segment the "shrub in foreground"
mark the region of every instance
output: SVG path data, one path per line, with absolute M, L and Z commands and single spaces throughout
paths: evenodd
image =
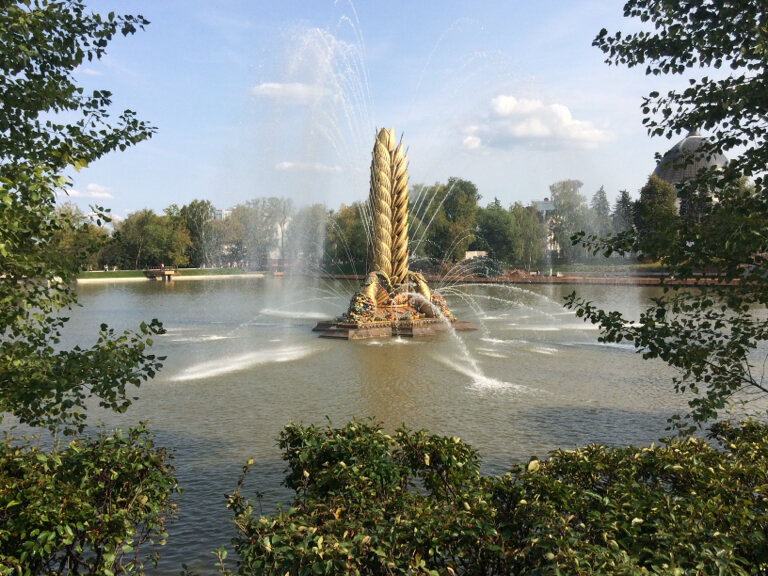
M 225 574 L 483 574 L 768 574 L 768 426 L 751 421 L 714 426 L 710 443 L 700 439 L 673 439 L 660 446 L 615 448 L 592 445 L 577 450 L 552 452 L 548 461 L 532 460 L 497 478 L 480 475 L 478 454 L 461 440 L 402 429 L 390 437 L 376 423 L 354 421 L 341 428 L 288 425 L 281 434 L 280 445 L 288 465 L 285 484 L 297 490 L 293 504 L 268 517 L 257 514 L 251 501 L 241 495 L 250 462 L 228 502 L 235 515 L 236 534 L 233 543 L 239 558 L 235 572 L 222 568 Z
M 138 427 L 124 434 L 118 431 L 88 440 L 75 439 L 64 448 L 45 451 L 28 443 L 16 443 L 7 438 L 0 445 L 0 574 L 27 575 L 88 575 L 143 574 L 143 562 L 148 556 L 154 560 L 153 545 L 165 543 L 165 522 L 174 516 L 173 493 L 177 488 L 169 455 L 165 449 L 155 447 L 146 428 Z

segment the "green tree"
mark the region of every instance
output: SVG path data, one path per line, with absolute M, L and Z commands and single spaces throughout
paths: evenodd
M 640 197 L 634 208 L 634 223 L 640 250 L 639 255 L 646 258 L 654 259 L 659 254 L 667 250 L 669 245 L 675 243 L 675 222 L 678 218 L 676 204 L 677 198 L 674 186 L 652 174 L 640 192 Z
M 674 380 L 675 389 L 690 395 L 688 415 L 682 425 L 700 425 L 733 403 L 768 392 L 763 369 L 768 326 L 762 310 L 768 302 L 768 237 L 768 182 L 764 179 L 768 160 L 768 65 L 765 28 L 766 6 L 762 0 L 713 2 L 702 0 L 680 3 L 657 0 L 630 0 L 624 5 L 625 16 L 637 19 L 640 30 L 627 34 L 602 30 L 593 43 L 606 53 L 608 63 L 645 67 L 648 76 L 688 75 L 687 87 L 662 93 L 654 89 L 643 101 L 644 122 L 650 134 L 672 137 L 695 125 L 713 135 L 702 153 L 720 152 L 731 158 L 726 170 L 701 170 L 696 177 L 678 186 L 680 197 L 689 198 L 694 194 L 714 194 L 718 201 L 710 203 L 700 219 L 677 218 L 664 233 L 671 241 L 654 246 L 656 256 L 676 279 L 695 281 L 705 269 L 711 277 L 694 290 L 672 285 L 633 323 L 616 313 L 600 310 L 574 297 L 569 301 L 584 317 L 602 325 L 604 341 L 630 340 L 645 357 L 662 359 L 680 370 L 681 376 Z M 605 243 L 586 238 L 586 245 L 596 252 L 644 252 L 643 235 L 628 231 Z M 752 190 L 739 184 L 745 176 L 755 182 Z
M 325 261 L 324 265 L 329 272 L 335 270 L 360 273 L 364 273 L 368 255 L 368 238 L 363 217 L 363 205 L 359 203 L 354 203 L 349 206 L 342 205 L 338 212 L 330 212 L 325 239 Z
M 93 347 L 62 350 L 56 346 L 66 319 L 55 312 L 76 303 L 73 280 L 83 263 L 59 257 L 57 239 L 66 231 L 76 233 L 76 224 L 58 216 L 55 207 L 56 194 L 71 185 L 64 174 L 67 169 L 82 167 L 112 150 L 121 149 L 150 137 L 155 129 L 136 119 L 134 113 L 126 110 L 113 125 L 109 121 L 110 93 L 102 90 L 87 94 L 73 82 L 74 70 L 88 60 L 101 57 L 114 34 L 130 34 L 147 23 L 142 17 L 88 14 L 82 2 L 4 2 L 0 11 L 0 29 L 4 30 L 0 50 L 0 219 L 0 329 L 0 412 L 11 413 L 27 424 L 69 428 L 82 428 L 86 403 L 90 397 L 106 407 L 121 411 L 131 402 L 125 390 L 151 377 L 160 365 L 158 359 L 145 351 L 153 334 L 162 331 L 158 323 L 143 325 L 140 331 L 117 334 L 104 325 Z M 95 220 L 98 226 L 105 217 L 103 213 Z
M 550 228 L 554 241 L 558 246 L 561 257 L 567 260 L 571 260 L 583 255 L 583 251 L 572 245 L 571 237 L 578 232 L 589 228 L 586 199 L 579 191 L 584 184 L 577 180 L 564 180 L 551 185 L 550 189 L 552 201 L 554 205 L 554 211 L 550 221 Z
M 616 234 L 631 230 L 634 225 L 634 210 L 635 204 L 632 200 L 627 190 L 621 190 L 619 196 L 616 200 L 611 217 L 612 219 L 612 231 Z
M 210 201 L 196 199 L 181 208 L 179 212 L 184 225 L 188 231 L 191 243 L 188 252 L 188 261 L 194 267 L 210 267 L 217 260 L 215 235 L 213 231 L 214 224 L 215 209 Z
M 285 245 L 286 231 L 294 216 L 294 209 L 292 201 L 286 198 L 271 197 L 266 200 L 266 209 L 269 215 L 270 224 L 275 231 L 276 236 L 279 241 L 278 247 L 279 251 L 279 258 L 285 259 Z
M 293 266 L 297 266 L 301 270 L 310 270 L 315 271 L 319 269 L 323 261 L 325 246 L 325 239 L 329 218 L 329 212 L 324 204 L 315 204 L 301 207 L 292 218 L 287 231 L 286 242 L 286 256 L 291 262 Z
M 161 265 L 182 266 L 188 263 L 188 250 L 191 245 L 189 234 L 177 209 L 168 207 L 166 215 L 160 216 L 148 208 L 129 214 L 126 219 L 115 224 L 115 238 L 121 249 L 121 259 L 124 266 L 136 269 L 148 267 L 157 267 Z
M 249 201 L 244 205 L 239 205 L 232 209 L 229 219 L 242 233 L 242 237 L 237 240 L 233 250 L 239 256 L 238 260 L 242 261 L 248 268 L 257 269 L 263 269 L 267 265 L 271 251 L 278 246 L 279 232 L 273 211 L 270 206 L 269 199 L 257 198 Z
M 536 265 L 543 260 L 546 254 L 546 246 L 547 228 L 541 220 L 535 206 L 524 206 L 520 203 L 515 203 L 510 209 L 519 233 L 515 236 L 515 246 L 513 250 L 515 257 L 514 264 L 523 266 L 529 271 Z
M 412 243 L 412 252 L 416 255 L 424 255 L 435 260 L 450 263 L 458 262 L 463 259 L 468 248 L 475 239 L 474 234 L 477 222 L 478 203 L 481 197 L 475 185 L 468 181 L 453 177 L 445 184 L 437 183 L 431 187 L 415 186 L 411 194 L 412 202 L 410 232 Z
M 591 199 L 590 206 L 594 216 L 593 230 L 599 237 L 603 237 L 609 234 L 612 230 L 612 226 L 610 206 L 603 185 L 594 194 Z
M 84 430 L 87 404 L 123 412 L 131 402 L 130 390 L 154 375 L 162 360 L 147 352 L 153 336 L 163 331 L 159 322 L 142 323 L 137 331 L 117 333 L 103 323 L 92 346 L 67 349 L 60 344 L 67 309 L 76 304 L 75 277 L 99 247 L 76 214 L 65 207 L 56 211 L 56 200 L 71 184 L 66 175 L 114 150 L 122 150 L 151 136 L 154 130 L 126 110 L 113 124 L 110 120 L 111 93 L 100 89 L 89 94 L 74 82 L 73 72 L 86 61 L 101 57 L 110 41 L 118 34 L 129 35 L 148 23 L 141 17 L 91 14 L 79 0 L 61 2 L 39 1 L 0 2 L 0 249 L 0 416 L 12 415 L 25 424 L 73 434 Z M 0 446 L 0 566 L 2 574 L 34 575 L 143 573 L 144 542 L 163 539 L 165 520 L 174 514 L 169 497 L 175 483 L 166 452 L 154 446 L 146 431 L 135 430 L 126 439 L 115 432 L 92 440 L 77 437 L 64 449 L 42 450 L 37 446 L 5 436 Z M 96 209 L 96 227 L 106 218 L 103 210 Z
M 53 241 L 56 245 L 55 250 L 60 257 L 69 261 L 68 267 L 75 269 L 81 268 L 90 269 L 98 266 L 102 247 L 106 246 L 109 236 L 107 230 L 102 226 L 96 225 L 94 219 L 82 213 L 78 206 L 70 202 L 66 202 L 56 207 L 56 217 L 62 224 L 59 229 L 55 232 Z
M 487 250 L 490 257 L 504 263 L 509 263 L 516 259 L 515 249 L 519 244 L 518 240 L 519 234 L 515 218 L 510 211 L 502 207 L 497 200 L 485 207 L 477 210 L 477 227 L 476 236 L 478 240 L 477 245 L 478 249 Z

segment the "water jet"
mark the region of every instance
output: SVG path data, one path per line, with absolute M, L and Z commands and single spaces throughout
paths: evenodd
M 398 336 L 413 337 L 430 335 L 449 330 L 475 330 L 474 325 L 456 319 L 442 297 L 432 292 L 422 274 L 409 270 L 408 191 L 407 159 L 403 151 L 402 141 L 396 144 L 394 130 L 382 128 L 377 135 L 373 150 L 370 176 L 369 209 L 372 219 L 372 232 L 369 242 L 367 269 L 368 273 L 360 290 L 353 295 L 347 312 L 335 320 L 318 323 L 313 330 L 321 333 L 321 337 L 352 340 Z

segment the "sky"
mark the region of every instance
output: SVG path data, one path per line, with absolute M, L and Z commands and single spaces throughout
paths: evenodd
M 407 150 L 410 184 L 434 184 L 455 176 L 475 183 L 484 206 L 498 198 L 504 206 L 544 199 L 553 183 L 570 178 L 583 181 L 582 194 L 589 198 L 603 185 L 611 203 L 624 188 L 635 198 L 655 166 L 654 153 L 666 151 L 672 143 L 664 138 L 651 139 L 642 125 L 641 98 L 653 89 L 667 89 L 669 79 L 645 76 L 644 71 L 606 65 L 602 52 L 591 43 L 602 27 L 611 31 L 636 29 L 638 24 L 623 17 L 623 2 L 614 0 L 392 0 L 385 2 L 341 0 L 92 0 L 87 4 L 93 11 L 141 14 L 152 23 L 144 31 L 114 40 L 101 60 L 88 63 L 76 71 L 76 79 L 87 89 L 110 89 L 115 113 L 129 108 L 158 129 L 155 137 L 123 152 L 111 153 L 74 175 L 68 198 L 86 210 L 91 203 L 107 207 L 119 218 L 146 207 L 159 213 L 172 204 L 182 206 L 198 198 L 225 210 L 254 198 L 273 196 L 290 198 L 295 205 L 323 202 L 329 209 L 367 199 L 371 152 L 378 128 L 393 128 Z

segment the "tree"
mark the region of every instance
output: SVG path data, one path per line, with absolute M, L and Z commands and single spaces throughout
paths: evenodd
M 188 262 L 188 250 L 192 244 L 187 230 L 178 209 L 172 206 L 166 209 L 166 215 L 159 216 L 147 208 L 130 214 L 125 220 L 115 224 L 115 238 L 121 249 L 119 258 L 122 266 L 138 269 L 163 265 L 182 266 Z
M 233 209 L 229 218 L 242 232 L 242 237 L 235 248 L 235 253 L 243 256 L 237 260 L 242 260 L 248 268 L 260 269 L 266 266 L 271 252 L 278 244 L 279 233 L 274 215 L 270 207 L 268 199 L 258 198 L 249 201 L 244 205 L 238 205 Z
M 627 190 L 621 190 L 619 196 L 616 200 L 612 214 L 612 231 L 617 234 L 630 230 L 634 224 L 634 204 Z
M 587 208 L 586 199 L 579 191 L 584 184 L 577 180 L 565 180 L 551 185 L 550 190 L 554 208 L 553 216 L 550 221 L 550 228 L 554 241 L 559 248 L 561 256 L 568 260 L 578 257 L 583 252 L 572 245 L 571 237 L 578 232 L 588 228 Z
M 674 380 L 675 389 L 691 395 L 685 426 L 702 425 L 732 403 L 768 392 L 763 370 L 768 324 L 760 311 L 768 302 L 768 236 L 765 232 L 768 221 L 768 183 L 764 177 L 768 161 L 768 62 L 766 58 L 765 3 L 761 0 L 711 2 L 704 0 L 679 3 L 656 0 L 629 0 L 624 7 L 624 15 L 640 20 L 641 30 L 627 34 L 601 31 L 593 42 L 607 55 L 607 63 L 645 67 L 648 76 L 689 74 L 687 87 L 662 93 L 654 89 L 643 101 L 644 123 L 651 135 L 673 136 L 696 126 L 713 135 L 701 153 L 720 152 L 731 158 L 725 170 L 702 170 L 691 180 L 678 185 L 678 194 L 684 199 L 696 194 L 714 194 L 717 198 L 698 219 L 678 218 L 665 233 L 672 241 L 658 247 L 656 255 L 677 280 L 696 281 L 704 270 L 710 277 L 692 290 L 673 284 L 633 324 L 616 313 L 604 311 L 574 297 L 569 302 L 581 315 L 601 325 L 605 341 L 630 340 L 646 358 L 659 358 L 680 369 L 682 375 Z M 627 253 L 644 249 L 641 235 L 629 230 L 606 242 L 584 237 L 585 243 L 594 251 Z M 752 190 L 739 184 L 745 176 L 755 182 Z
M 279 238 L 279 259 L 285 259 L 285 241 L 286 231 L 294 215 L 294 210 L 292 200 L 285 198 L 271 197 L 266 200 L 266 209 L 269 214 L 270 223 L 276 232 L 277 238 Z
M 478 247 L 487 250 L 490 257 L 505 263 L 511 262 L 516 258 L 515 249 L 518 244 L 517 240 L 519 236 L 515 219 L 512 213 L 506 209 L 497 200 L 485 207 L 477 210 L 477 227 L 476 236 L 479 242 Z
M 155 130 L 126 110 L 114 125 L 109 123 L 110 93 L 102 90 L 87 94 L 74 83 L 72 72 L 86 60 L 101 57 L 108 42 L 118 33 L 130 34 L 147 23 L 142 17 L 86 14 L 82 2 L 73 1 L 65 3 L 41 2 L 30 9 L 26 3 L 4 3 L 0 15 L 0 27 L 4 32 L 0 52 L 1 81 L 0 136 L 0 268 L 3 278 L 0 284 L 0 412 L 12 413 L 27 424 L 82 428 L 85 404 L 91 396 L 106 407 L 122 411 L 130 402 L 126 389 L 151 377 L 160 365 L 159 360 L 145 351 L 153 335 L 162 331 L 157 322 L 142 326 L 138 333 L 117 334 L 103 325 L 95 345 L 86 349 L 60 350 L 55 347 L 66 319 L 54 313 L 77 302 L 72 282 L 83 264 L 58 256 L 56 239 L 65 231 L 76 232 L 76 224 L 56 215 L 55 196 L 69 185 L 65 170 L 84 166 L 110 151 L 126 147 L 150 137 Z M 96 219 L 97 226 L 106 217 L 103 212 Z
M 353 271 L 357 273 L 364 273 L 367 260 L 368 248 L 367 234 L 365 224 L 363 220 L 363 204 L 355 203 L 349 206 L 342 205 L 338 212 L 331 212 L 325 237 L 325 267 L 329 270 L 337 270 L 340 265 L 342 271 Z
M 215 242 L 213 230 L 215 213 L 215 209 L 210 201 L 196 199 L 181 208 L 179 212 L 184 225 L 188 231 L 191 243 L 188 252 L 188 262 L 195 267 L 210 267 L 216 259 Z
M 66 349 L 60 344 L 66 309 L 76 304 L 75 275 L 87 264 L 83 256 L 97 252 L 101 242 L 92 243 L 77 215 L 65 208 L 56 211 L 56 200 L 71 184 L 66 175 L 72 169 L 80 169 L 113 150 L 122 150 L 151 136 L 155 130 L 127 110 L 110 123 L 111 94 L 101 89 L 88 94 L 74 82 L 73 74 L 84 62 L 100 58 L 114 36 L 132 34 L 148 22 L 141 17 L 90 14 L 81 0 L 58 2 L 41 0 L 0 3 L 0 306 L 0 416 L 11 414 L 22 423 L 72 434 L 83 431 L 87 404 L 123 412 L 131 402 L 130 390 L 153 376 L 163 360 L 147 353 L 153 336 L 163 331 L 159 322 L 142 323 L 137 331 L 116 332 L 103 323 L 92 346 Z M 116 433 L 91 440 L 76 437 L 64 450 L 43 451 L 37 446 L 4 436 L 0 448 L 0 572 L 19 574 L 88 574 L 143 573 L 140 545 L 151 538 L 163 539 L 165 519 L 174 513 L 169 498 L 175 483 L 166 453 L 154 446 L 146 431 L 136 431 L 125 438 Z M 95 226 L 106 219 L 105 211 L 96 208 Z
M 315 204 L 308 206 L 303 206 L 297 211 L 291 222 L 287 232 L 286 243 L 286 255 L 293 265 L 302 270 L 318 271 L 321 266 L 324 254 L 326 233 L 329 219 L 329 212 L 324 204 Z
M 53 241 L 56 246 L 55 250 L 59 257 L 69 261 L 68 267 L 75 269 L 82 268 L 90 269 L 97 266 L 100 258 L 101 250 L 108 242 L 108 231 L 102 226 L 96 225 L 93 218 L 85 215 L 74 203 L 66 202 L 56 207 L 56 218 L 64 224 L 55 232 Z
M 594 232 L 600 237 L 604 237 L 612 231 L 612 224 L 611 219 L 610 206 L 603 185 L 594 194 L 591 199 L 590 206 L 594 216 Z
M 513 250 L 515 264 L 524 266 L 529 271 L 539 262 L 543 260 L 546 254 L 546 244 L 547 230 L 540 218 L 535 206 L 524 206 L 520 203 L 515 203 L 510 209 L 515 222 L 518 233 L 515 239 L 515 246 Z
M 449 263 L 457 262 L 463 259 L 468 248 L 474 240 L 474 233 L 477 221 L 478 202 L 481 197 L 475 185 L 468 181 L 453 177 L 445 184 L 437 183 L 431 187 L 415 186 L 411 194 L 412 206 L 411 211 L 412 217 L 410 226 L 412 246 L 412 253 L 416 255 L 425 255 L 433 259 Z
M 655 259 L 656 254 L 660 254 L 667 250 L 669 245 L 675 242 L 675 222 L 678 218 L 677 213 L 675 189 L 673 185 L 661 179 L 655 175 L 651 175 L 646 183 L 640 191 L 640 197 L 634 208 L 634 223 L 640 250 L 639 255 L 646 258 Z

